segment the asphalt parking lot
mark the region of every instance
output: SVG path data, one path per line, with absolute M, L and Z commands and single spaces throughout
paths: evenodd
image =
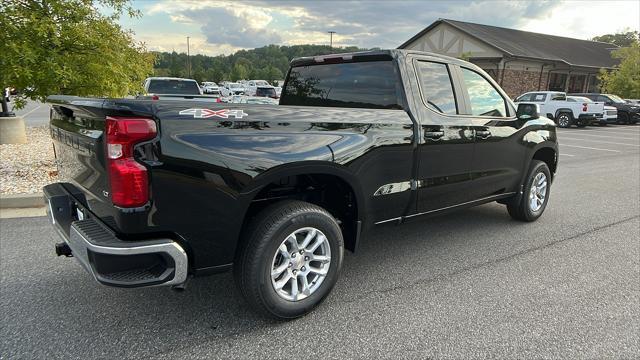
M 503 206 L 494 203 L 445 216 L 416 221 L 400 226 L 386 225 L 364 240 L 358 254 L 346 254 L 343 274 L 331 296 L 314 313 L 292 322 L 275 322 L 255 316 L 245 305 L 234 288 L 230 274 L 193 280 L 183 294 L 160 288 L 125 290 L 96 285 L 73 259 L 56 258 L 52 247 L 58 239 L 45 217 L 0 220 L 1 315 L 0 358 L 160 358 L 422 358 L 609 358 L 628 359 L 640 357 L 640 140 L 640 125 L 559 129 L 561 153 L 559 171 L 551 189 L 551 200 L 543 217 L 534 223 L 512 222 Z

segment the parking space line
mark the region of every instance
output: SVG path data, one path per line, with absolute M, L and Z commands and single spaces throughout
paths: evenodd
M 576 155 L 569 154 L 561 153 L 558 155 L 565 156 L 573 157 Z
M 598 135 L 590 134 L 579 132 L 574 132 L 576 133 L 571 133 L 571 135 L 576 134 L 580 136 L 586 136 L 602 138 L 613 138 L 617 139 L 634 140 L 639 139 L 640 141 L 640 137 L 625 137 L 617 135 L 610 136 L 604 135 Z
M 631 144 L 615 142 L 600 140 L 587 139 L 571 138 L 567 137 L 563 137 L 559 139 L 562 140 L 569 140 L 588 141 L 602 143 L 612 144 L 619 145 L 627 146 L 640 147 L 640 145 L 636 144 Z
M 564 144 L 560 144 L 560 147 L 571 147 L 588 149 L 595 150 L 613 152 L 619 153 L 622 151 L 617 150 L 607 149 L 597 148 L 581 146 Z

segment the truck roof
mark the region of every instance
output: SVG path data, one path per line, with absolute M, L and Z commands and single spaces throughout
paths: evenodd
M 354 58 L 378 57 L 382 60 L 385 58 L 394 58 L 400 55 L 415 54 L 428 56 L 432 58 L 439 59 L 444 62 L 468 66 L 476 67 L 476 66 L 463 60 L 435 53 L 414 50 L 396 49 L 386 49 L 384 50 L 375 50 L 346 53 L 340 53 L 307 57 L 300 57 L 292 59 L 290 63 L 291 67 L 308 65 L 322 63 L 329 60 L 351 60 Z

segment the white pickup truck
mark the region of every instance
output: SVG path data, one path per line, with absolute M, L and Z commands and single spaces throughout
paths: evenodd
M 598 122 L 599 118 L 602 118 L 604 111 L 604 103 L 600 102 L 583 102 L 567 101 L 566 93 L 553 91 L 537 91 L 533 92 L 528 92 L 516 98 L 515 102 L 516 106 L 520 103 L 534 103 L 539 105 L 541 114 L 555 121 L 558 126 L 565 128 L 575 124 L 579 127 L 584 127 L 593 123 Z

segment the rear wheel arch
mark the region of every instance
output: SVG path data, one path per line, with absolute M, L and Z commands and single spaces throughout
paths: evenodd
M 324 208 L 339 221 L 343 235 L 346 249 L 355 251 L 361 226 L 364 222 L 365 207 L 364 199 L 359 182 L 349 171 L 338 165 L 311 164 L 272 171 L 260 176 L 252 187 L 250 199 L 244 215 L 242 230 L 263 209 L 277 202 L 285 200 L 301 200 Z

